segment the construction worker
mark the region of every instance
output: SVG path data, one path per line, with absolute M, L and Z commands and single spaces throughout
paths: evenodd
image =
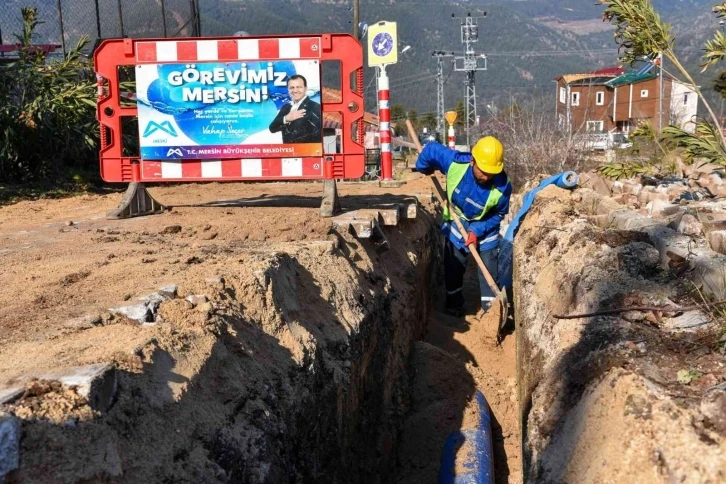
M 447 175 L 447 203 L 457 212 L 466 231 L 462 235 L 452 221 L 448 207 L 444 207 L 442 231 L 445 237 L 444 258 L 446 296 L 446 312 L 457 317 L 463 314 L 464 299 L 462 289 L 469 250 L 478 250 L 485 265 L 493 277 L 497 278 L 501 220 L 508 212 L 512 186 L 504 170 L 504 149 L 500 141 L 490 135 L 480 139 L 469 153 L 455 151 L 437 143 L 428 143 L 417 158 L 416 169 L 423 174 L 432 174 L 436 169 Z M 482 310 L 486 313 L 495 297 L 480 270 L 479 277 Z

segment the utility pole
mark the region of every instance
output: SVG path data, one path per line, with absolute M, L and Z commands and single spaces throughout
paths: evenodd
M 356 40 L 360 39 L 359 38 L 359 0 L 353 0 L 353 35 Z
M 436 121 L 437 119 L 436 131 L 443 137 L 445 133 L 445 129 L 444 112 L 445 108 L 444 101 L 444 82 L 445 80 L 443 74 L 443 57 L 453 57 L 455 53 L 449 53 L 442 51 L 433 51 L 431 55 L 437 58 L 437 72 L 436 76 L 437 88 L 437 98 Z
M 459 19 L 461 28 L 461 41 L 465 47 L 465 52 L 463 56 L 456 56 L 454 67 L 456 71 L 462 72 L 466 72 L 465 88 L 466 110 L 466 129 L 467 145 L 471 147 L 471 130 L 476 124 L 477 115 L 476 110 L 476 96 L 475 75 L 476 71 L 487 70 L 487 57 L 483 54 L 476 54 L 473 47 L 474 43 L 478 42 L 478 19 L 482 18 L 486 18 L 486 11 L 482 15 L 473 17 L 468 12 L 466 17 L 456 17 L 452 13 L 452 18 Z M 456 62 L 462 61 L 461 66 Z

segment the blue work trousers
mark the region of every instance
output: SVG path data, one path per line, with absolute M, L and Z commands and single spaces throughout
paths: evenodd
M 448 308 L 460 308 L 464 305 L 463 286 L 464 275 L 466 270 L 467 264 L 468 254 L 464 249 L 459 249 L 447 238 L 445 242 L 444 253 L 445 284 L 447 293 L 446 304 Z M 486 267 L 496 282 L 498 271 L 498 264 L 499 246 L 485 250 L 481 250 L 479 253 Z M 487 311 L 495 298 L 493 292 L 487 283 L 481 271 L 482 270 L 478 270 L 480 293 L 480 303 L 483 310 Z

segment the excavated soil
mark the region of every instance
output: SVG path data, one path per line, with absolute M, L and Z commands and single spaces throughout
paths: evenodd
M 701 312 L 709 323 L 690 329 L 675 329 L 673 323 L 680 313 L 636 311 L 574 319 L 558 319 L 556 315 L 581 314 L 623 307 L 676 305 L 688 306 L 699 301 L 698 291 L 690 283 L 660 265 L 659 255 L 647 236 L 638 232 L 601 229 L 591 223 L 579 189 L 573 192 L 550 187 L 542 191 L 521 227 L 515 246 L 515 303 L 517 310 L 518 370 L 524 446 L 523 466 L 525 479 L 534 482 L 721 482 L 726 478 L 726 394 L 723 390 L 726 374 L 719 338 L 722 334 L 717 313 Z
M 485 397 L 491 409 L 495 483 L 521 483 L 521 443 L 516 383 L 516 358 L 515 339 L 508 334 L 498 346 L 494 337 L 499 320 L 498 309 L 493 310 L 482 316 L 478 312 L 479 288 L 475 264 L 470 260 L 464 287 L 466 315 L 462 318 L 452 317 L 438 310 L 432 311 L 429 317 L 426 340 L 416 343 L 414 354 L 414 367 L 411 415 L 405 423 L 398 455 L 399 466 L 396 483 L 437 483 L 443 441 L 454 431 L 477 428 L 480 418 L 480 412 L 473 393 L 478 389 Z M 439 294 L 438 308 L 443 305 L 443 294 Z M 456 454 L 466 455 L 466 448 L 460 448 Z
M 20 468 L 6 476 L 6 482 L 386 482 L 394 470 L 397 444 L 410 393 L 410 358 L 415 340 L 422 338 L 429 305 L 432 239 L 437 236 L 432 218 L 420 209 L 418 219 L 385 229 L 392 248 L 384 254 L 318 216 L 322 185 L 310 183 L 281 184 L 195 184 L 150 188 L 153 197 L 174 208 L 164 214 L 119 221 L 104 220 L 103 214 L 116 206 L 122 194 L 24 202 L 0 209 L 2 263 L 0 303 L 0 387 L 23 387 L 22 397 L 0 407 L 22 420 Z M 109 362 L 116 367 L 118 389 L 110 409 L 95 409 L 75 388 L 44 377 L 49 372 L 62 375 L 65 368 Z M 353 184 L 341 185 L 343 209 L 370 207 L 416 195 L 430 200 L 429 183 L 414 179 L 402 189 Z M 153 323 L 142 324 L 111 312 L 109 308 L 129 305 L 171 283 L 178 287 L 178 295 L 162 301 Z
M 7 476 L 5 482 L 242 482 L 261 483 L 294 482 L 436 482 L 443 443 L 450 432 L 475 427 L 479 418 L 472 394 L 481 389 L 492 408 L 497 482 L 522 482 L 515 376 L 514 337 L 496 346 L 491 335 L 498 315 L 475 316 L 478 287 L 474 267 L 470 267 L 465 290 L 471 305 L 465 318 L 452 318 L 432 309 L 432 299 L 441 298 L 440 244 L 429 180 L 413 174 L 403 188 L 384 188 L 369 184 L 341 184 L 342 209 L 367 208 L 416 196 L 423 203 L 417 219 L 384 229 L 392 248 L 384 254 L 318 215 L 322 185 L 313 183 L 259 184 L 196 184 L 150 187 L 151 195 L 173 208 L 164 214 L 119 221 L 105 220 L 104 213 L 117 206 L 121 193 L 23 202 L 0 209 L 0 255 L 2 262 L 0 305 L 0 387 L 22 387 L 22 397 L 0 408 L 20 418 L 22 425 L 20 468 Z M 74 367 L 110 362 L 116 370 L 118 390 L 109 409 L 97 409 L 75 389 L 46 376 Z M 140 324 L 108 309 L 135 303 L 169 284 L 177 285 L 177 295 L 163 300 L 152 323 Z

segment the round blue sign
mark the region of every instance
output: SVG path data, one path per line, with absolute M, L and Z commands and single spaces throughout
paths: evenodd
M 376 35 L 373 40 L 372 49 L 375 54 L 382 57 L 386 56 L 390 53 L 393 48 L 393 39 L 390 34 L 386 32 L 383 32 Z

